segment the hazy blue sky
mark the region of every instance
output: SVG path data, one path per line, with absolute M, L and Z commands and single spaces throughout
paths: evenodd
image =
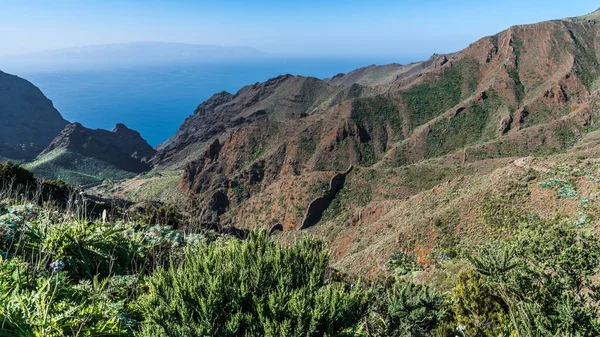
M 488 1 L 474 0 L 450 1 L 332 0 L 276 1 L 272 0 L 168 1 L 145 0 L 141 1 L 111 0 L 95 1 L 73 0 L 0 0 L 0 54 L 16 54 L 71 46 L 136 41 L 159 41 L 251 46 L 266 52 L 299 56 L 369 56 L 426 55 L 459 50 L 480 37 L 498 32 L 512 25 L 586 14 L 600 7 L 598 0 L 518 0 Z

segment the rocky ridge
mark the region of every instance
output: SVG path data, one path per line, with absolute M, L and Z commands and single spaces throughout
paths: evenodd
M 40 155 L 42 157 L 48 155 L 53 151 L 62 150 L 67 150 L 88 157 L 94 158 L 112 165 L 115 167 L 128 172 L 139 173 L 149 170 L 150 166 L 148 160 L 155 154 L 155 150 L 144 140 L 138 132 L 128 128 L 123 124 L 117 124 L 115 128 L 111 131 L 99 129 L 95 130 L 87 128 L 79 123 L 73 123 L 67 125 L 54 139 L 51 143 Z

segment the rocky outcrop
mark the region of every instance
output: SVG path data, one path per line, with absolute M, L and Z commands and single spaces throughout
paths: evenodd
M 85 157 L 91 157 L 110 164 L 119 169 L 130 172 L 139 173 L 149 170 L 150 166 L 148 160 L 155 154 L 155 150 L 142 138 L 138 132 L 130 129 L 122 124 L 118 124 L 112 132 L 100 129 L 95 130 L 87 128 L 78 123 L 73 123 L 67 125 L 41 154 L 41 156 L 48 154 L 53 151 L 62 149 L 77 153 Z
M 49 145 L 53 139 L 68 123 L 54 107 L 52 102 L 33 84 L 21 78 L 0 71 L 0 156 L 13 159 L 26 160 L 33 159 Z
M 311 227 L 318 223 L 327 209 L 338 193 L 344 186 L 347 175 L 353 170 L 353 166 L 350 166 L 345 172 L 334 175 L 330 181 L 330 185 L 328 191 L 324 195 L 313 200 L 309 205 L 301 226 L 300 230 Z
M 372 86 L 385 85 L 389 83 L 407 78 L 420 72 L 432 66 L 439 67 L 445 65 L 448 61 L 448 56 L 435 54 L 425 61 L 412 63 L 405 65 L 395 63 L 384 65 L 372 65 L 354 70 L 346 74 L 338 74 L 331 78 L 325 80 L 328 84 L 336 86 L 342 86 L 349 87 L 356 84 L 364 86 Z
M 502 117 L 499 123 L 498 128 L 498 135 L 501 136 L 509 132 L 510 130 L 511 125 L 513 121 L 512 116 L 508 115 Z
M 553 103 L 563 103 L 567 102 L 568 99 L 567 94 L 564 89 L 561 85 L 556 85 L 546 91 L 543 96 L 544 98 Z
M 275 232 L 282 231 L 284 230 L 283 225 L 280 223 L 277 224 L 271 227 L 268 234 L 270 236 L 274 234 Z

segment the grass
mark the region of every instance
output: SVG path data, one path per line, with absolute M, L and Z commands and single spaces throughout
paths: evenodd
M 169 257 L 176 257 L 176 248 L 198 242 L 203 237 L 178 233 L 166 226 L 145 224 L 141 225 L 113 213 L 103 219 L 88 219 L 84 206 L 86 202 L 84 195 L 75 197 L 66 209 L 57 209 L 55 205 L 47 204 L 41 207 L 35 201 L 10 199 L 4 190 L 0 195 L 1 204 L 0 213 L 0 292 L 5 295 L 0 298 L 0 317 L 3 322 L 1 331 L 2 335 L 35 335 L 58 336 L 82 335 L 91 336 L 130 336 L 136 324 L 130 306 L 140 283 L 139 276 L 161 266 L 166 266 L 168 259 L 165 253 L 170 250 Z
M 511 40 L 510 44 L 513 48 L 515 55 L 517 58 L 517 63 L 521 58 L 522 54 L 526 52 L 523 45 L 523 41 L 516 38 L 515 38 Z
M 54 180 L 58 179 L 66 182 L 72 185 L 87 186 L 100 184 L 105 180 L 119 180 L 133 177 L 136 174 L 121 170 L 111 165 L 101 161 L 74 153 L 67 150 L 55 150 L 39 158 L 33 162 L 25 164 L 24 167 L 32 172 L 36 175 L 45 179 Z
M 316 149 L 317 145 L 317 143 L 313 136 L 300 135 L 300 142 L 299 146 L 300 148 L 307 156 L 309 158 L 313 155 Z
M 322 242 L 307 237 L 290 245 L 281 245 L 270 239 L 265 231 L 253 233 L 245 240 L 222 236 L 207 231 L 190 232 L 155 223 L 132 220 L 134 214 L 112 213 L 99 219 L 88 217 L 81 207 L 86 197 L 78 196 L 68 209 L 57 210 L 55 205 L 38 206 L 37 202 L 10 199 L 11 191 L 1 190 L 0 195 L 0 271 L 0 306 L 1 336 L 181 336 L 191 329 L 204 336 L 276 336 L 282 331 L 308 331 L 304 335 L 327 335 L 347 336 L 361 321 L 370 305 L 372 292 L 360 284 L 351 285 L 330 272 L 328 250 Z M 193 320 L 179 320 L 194 311 Z M 151 219 L 142 215 L 140 219 Z
M 329 329 L 322 322 L 338 322 L 337 336 L 367 336 L 366 326 L 372 335 L 388 336 L 423 335 L 450 335 L 458 324 L 475 324 L 476 319 L 468 315 L 455 322 L 458 305 L 471 300 L 467 306 L 479 308 L 490 298 L 499 298 L 497 292 L 478 300 L 476 289 L 461 298 L 455 290 L 461 281 L 460 274 L 469 269 L 486 276 L 485 251 L 475 245 L 500 240 L 516 247 L 519 268 L 534 268 L 542 261 L 552 267 L 586 280 L 597 272 L 597 241 L 574 231 L 593 229 L 597 200 L 582 189 L 577 200 L 560 197 L 561 179 L 571 182 L 574 190 L 579 190 L 575 181 L 600 182 L 598 161 L 583 159 L 580 164 L 553 167 L 540 181 L 550 181 L 548 187 L 557 190 L 556 201 L 578 201 L 580 205 L 571 222 L 532 220 L 527 209 L 531 188 L 544 188 L 529 171 L 523 173 L 507 172 L 508 182 L 499 171 L 482 179 L 483 174 L 462 177 L 460 185 L 445 184 L 439 190 L 419 193 L 401 213 L 391 213 L 387 218 L 393 225 L 378 224 L 372 229 L 384 233 L 379 237 L 370 237 L 368 219 L 376 213 L 358 211 L 374 202 L 392 207 L 397 201 L 379 203 L 382 185 L 407 185 L 394 179 L 405 169 L 387 170 L 356 168 L 323 220 L 340 220 L 338 230 L 349 229 L 357 233 L 353 254 L 382 254 L 392 258 L 386 270 L 366 280 L 365 287 L 356 275 L 338 273 L 329 266 L 329 250 L 320 242 L 305 238 L 277 242 L 268 238 L 265 232 L 253 233 L 250 239 L 240 240 L 204 231 L 175 230 L 163 224 L 131 219 L 122 213 L 109 215 L 107 219 L 88 217 L 75 207 L 68 210 L 0 196 L 0 294 L 0 315 L 8 331 L 51 331 L 56 335 L 70 335 L 69 331 L 81 329 L 81 335 L 128 336 L 178 336 L 193 328 L 205 335 L 278 335 L 287 328 L 297 331 L 312 321 L 317 329 Z M 427 189 L 457 173 L 436 166 L 429 170 L 419 164 L 406 173 L 406 182 Z M 529 294 L 527 301 L 542 299 L 549 318 L 563 309 L 552 306 L 564 300 L 559 295 L 526 293 L 535 283 L 516 293 Z M 429 239 L 434 246 L 424 256 L 413 253 Z M 543 270 L 518 269 L 525 281 Z M 503 325 L 510 332 L 510 322 L 490 320 L 490 326 Z M 484 279 L 493 293 L 498 279 Z M 355 263 L 364 266 L 373 260 L 355 259 Z M 315 184 L 310 190 L 318 192 L 324 185 Z M 468 260 L 475 251 L 479 260 Z M 489 237 L 488 226 L 497 231 Z M 577 303 L 576 308 L 583 309 L 586 303 Z M 487 182 L 475 186 L 472 180 L 481 181 Z M 363 214 L 356 223 L 355 214 Z M 145 178 L 157 178 L 149 173 Z
M 507 226 L 517 226 L 527 221 L 529 218 L 527 214 L 521 207 L 529 198 L 530 194 L 527 184 L 514 182 L 499 191 L 489 193 L 482 199 L 478 210 L 480 219 L 483 223 L 489 226 L 496 231 L 500 231 L 505 230 Z
M 180 170 L 175 170 L 171 171 L 161 171 L 159 175 L 149 176 L 140 176 L 140 184 L 129 189 L 127 185 L 117 185 L 121 188 L 126 190 L 125 194 L 128 199 L 137 201 L 148 200 L 158 200 L 176 203 L 187 198 L 186 196 L 179 187 L 183 172 Z M 107 184 L 108 189 L 113 189 L 113 192 L 118 192 L 111 184 Z M 136 179 L 128 180 L 128 183 L 135 183 Z
M 369 184 L 365 184 L 350 180 L 346 182 L 343 189 L 339 192 L 328 208 L 323 214 L 322 221 L 332 220 L 341 217 L 341 215 L 346 214 L 351 210 L 365 206 L 369 204 L 373 198 L 373 194 L 371 186 Z

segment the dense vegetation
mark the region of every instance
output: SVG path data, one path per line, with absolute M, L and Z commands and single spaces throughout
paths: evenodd
M 358 127 L 360 142 L 357 146 L 358 151 L 361 155 L 361 164 L 365 166 L 369 166 L 377 162 L 378 159 L 385 154 L 389 142 L 395 142 L 402 139 L 402 118 L 395 103 L 390 99 L 383 96 L 375 96 L 377 97 L 358 99 L 354 100 L 351 117 Z
M 446 291 L 417 279 L 422 267 L 410 254 L 392 253 L 385 275 L 361 279 L 357 276 L 340 274 L 331 268 L 328 250 L 324 243 L 306 236 L 289 243 L 279 243 L 263 231 L 253 232 L 244 240 L 204 231 L 194 233 L 175 229 L 156 217 L 114 212 L 90 216 L 84 206 L 88 201 L 84 194 L 71 194 L 65 205 L 35 200 L 36 194 L 23 194 L 14 181 L 30 177 L 17 166 L 3 166 L 0 176 L 3 182 L 0 194 L 0 336 L 594 336 L 600 333 L 599 292 L 597 277 L 600 264 L 600 242 L 595 236 L 560 218 L 550 221 L 500 214 L 494 218 L 495 225 L 511 229 L 511 234 L 470 247 L 453 247 L 452 259 L 462 263 L 451 289 Z
M 437 78 L 425 80 L 423 84 L 415 85 L 405 91 L 401 92 L 402 101 L 410 118 L 411 125 L 411 129 L 423 124 L 445 112 L 459 103 L 463 99 L 473 94 L 477 86 L 477 82 L 479 78 L 479 70 L 478 63 L 469 59 L 465 59 L 444 70 Z

